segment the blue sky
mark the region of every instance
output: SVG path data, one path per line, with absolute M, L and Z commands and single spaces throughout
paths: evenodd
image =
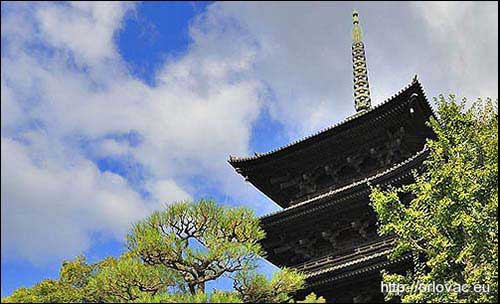
M 123 29 L 118 32 L 115 38 L 120 54 L 127 64 L 128 68 L 133 75 L 148 83 L 153 83 L 156 70 L 161 66 L 168 56 L 177 57 L 185 53 L 189 43 L 188 25 L 193 16 L 203 10 L 210 3 L 192 3 L 186 2 L 170 3 L 143 3 L 137 6 L 137 10 L 126 15 Z M 39 267 L 25 260 L 10 259 L 6 260 L 2 259 L 1 279 L 2 283 L 2 297 L 9 294 L 20 286 L 29 286 L 45 278 L 57 277 L 60 265 L 57 263 L 53 263 Z M 110 171 L 126 177 L 134 184 L 140 183 L 143 174 L 140 169 L 131 171 L 127 167 L 130 160 L 125 159 L 121 161 L 114 158 L 103 157 L 95 160 L 100 171 Z M 102 242 L 97 242 L 91 249 L 86 252 L 90 260 L 96 260 L 109 255 L 117 256 L 124 250 L 123 245 L 119 240 L 107 240 Z M 2 11 L 11 9 L 8 4 L 2 4 Z M 120 136 L 124 140 L 134 140 L 132 136 Z
M 276 205 L 237 175 L 227 163 L 229 154 L 241 156 L 270 150 L 329 126 L 353 113 L 350 48 L 351 10 L 358 8 L 364 29 L 370 81 L 374 103 L 382 102 L 408 83 L 417 72 L 429 96 L 451 92 L 467 97 L 498 96 L 498 3 L 437 3 L 426 5 L 415 3 L 236 3 L 189 2 L 107 3 L 2 3 L 2 233 L 1 288 L 2 298 L 21 286 L 29 286 L 43 279 L 57 276 L 61 261 L 83 252 L 92 261 L 123 252 L 123 238 L 130 223 L 174 200 L 210 197 L 226 205 L 252 207 L 259 216 L 277 210 Z M 219 289 L 229 287 L 227 280 L 211 284 Z M 275 269 L 263 261 L 262 271 L 270 273 Z

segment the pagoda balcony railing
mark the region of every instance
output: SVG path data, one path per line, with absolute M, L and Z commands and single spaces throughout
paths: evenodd
M 300 264 L 290 267 L 296 270 L 304 272 L 309 272 L 314 271 L 327 266 L 329 267 L 333 267 L 337 265 L 346 264 L 353 261 L 357 260 L 361 258 L 368 257 L 376 253 L 388 250 L 394 247 L 395 241 L 395 237 L 391 236 L 391 237 L 380 238 L 374 241 L 367 243 L 365 243 L 360 246 L 352 248 L 349 253 L 345 254 L 332 254 Z

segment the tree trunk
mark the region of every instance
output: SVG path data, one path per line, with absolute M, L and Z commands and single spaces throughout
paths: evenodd
M 197 289 L 203 293 L 205 292 L 205 282 L 200 282 L 202 283 L 199 283 L 197 287 L 198 287 Z
M 188 286 L 189 290 L 192 295 L 196 294 L 196 289 L 194 284 L 188 284 Z

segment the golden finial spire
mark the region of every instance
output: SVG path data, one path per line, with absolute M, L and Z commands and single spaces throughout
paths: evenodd
M 352 52 L 353 60 L 354 92 L 355 107 L 357 112 L 363 111 L 371 108 L 371 101 L 368 80 L 365 51 L 364 50 L 364 45 L 362 41 L 362 32 L 359 23 L 359 14 L 355 9 L 353 12 Z
M 353 22 L 354 28 L 353 26 L 353 31 L 352 35 L 353 43 L 361 42 L 362 41 L 362 37 L 361 28 L 359 25 L 359 16 L 357 11 L 355 9 L 353 12 Z

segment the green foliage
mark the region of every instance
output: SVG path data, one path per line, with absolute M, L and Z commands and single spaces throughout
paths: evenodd
M 270 281 L 263 274 L 259 274 L 251 271 L 243 271 L 238 273 L 235 277 L 233 286 L 241 299 L 244 303 L 294 303 L 293 294 L 304 286 L 304 278 L 299 272 L 286 268 L 285 268 L 275 273 Z M 321 297 L 318 298 L 314 293 L 310 293 L 303 301 L 298 301 L 298 303 L 323 303 L 326 301 Z
M 89 282 L 86 288 L 87 300 L 93 302 L 130 302 L 149 295 L 156 295 L 157 293 L 166 292 L 168 288 L 179 284 L 180 278 L 178 274 L 162 266 L 155 267 L 147 265 L 141 262 L 140 259 L 129 254 L 126 254 L 118 259 L 110 257 L 99 263 L 99 270 Z
M 302 276 L 296 272 L 286 269 L 277 273 L 269 282 L 264 276 L 253 273 L 256 259 L 263 253 L 259 243 L 264 236 L 264 232 L 260 227 L 258 218 L 247 208 L 236 208 L 230 209 L 216 205 L 213 201 L 202 200 L 198 203 L 183 202 L 171 205 L 163 212 L 156 212 L 146 219 L 135 224 L 127 237 L 129 250 L 118 258 L 110 257 L 94 264 L 88 264 L 82 255 L 73 260 L 63 262 L 58 280 L 45 280 L 30 288 L 19 288 L 10 296 L 2 299 L 2 303 L 24 303 L 33 302 L 56 303 L 126 303 L 240 303 L 255 299 L 265 302 L 280 302 L 289 301 L 296 290 L 302 288 L 303 280 Z M 228 276 L 232 274 L 239 282 L 234 284 L 241 289 L 235 291 L 204 293 L 205 282 L 216 279 L 223 275 Z M 309 294 L 305 301 L 309 303 L 323 303 L 324 299 Z
M 301 301 L 297 301 L 297 303 L 326 303 L 326 300 L 322 297 L 321 296 L 319 297 L 314 293 L 310 293 L 310 294 L 306 296 L 304 300 Z
M 20 288 L 14 291 L 12 295 L 1 300 L 4 303 L 48 303 L 69 302 L 73 302 L 74 299 L 71 290 L 66 290 L 63 285 L 59 281 L 55 280 L 45 280 L 41 282 L 30 288 Z
M 88 282 L 95 272 L 96 268 L 96 265 L 90 265 L 86 263 L 86 258 L 83 256 L 79 256 L 73 261 L 64 261 L 59 274 L 61 283 L 68 284 L 66 285 L 70 286 L 75 289 L 80 289 L 86 286 Z
M 402 302 L 498 302 L 498 113 L 494 110 L 492 101 L 488 99 L 484 102 L 479 100 L 466 110 L 465 101 L 458 103 L 453 95 L 447 100 L 442 96 L 437 100 L 439 120 L 432 119 L 429 123 L 437 135 L 437 139 L 428 141 L 430 155 L 424 164 L 425 172 L 415 175 L 415 183 L 396 189 L 383 190 L 374 188 L 371 195 L 372 205 L 378 216 L 381 234 L 398 236 L 394 257 L 410 251 L 417 253 L 421 258 L 415 262 L 414 269 L 405 276 L 385 273 L 383 278 L 386 283 L 403 283 L 409 286 L 414 282 L 425 284 L 431 283 L 445 284 L 449 286 L 482 284 L 489 287 L 490 292 L 474 292 L 462 293 L 453 291 L 440 293 L 427 292 L 417 289 L 404 291 L 401 296 Z M 408 195 L 412 198 L 407 202 L 400 199 Z M 391 298 L 395 294 L 388 294 L 387 299 Z
M 260 228 L 258 219 L 250 209 L 244 208 L 226 208 L 218 205 L 212 201 L 202 200 L 196 204 L 183 202 L 170 206 L 165 212 L 155 212 L 148 218 L 134 225 L 132 231 L 127 237 L 129 250 L 140 257 L 147 265 L 161 265 L 180 273 L 186 282 L 191 293 L 194 294 L 198 290 L 204 291 L 205 282 L 216 279 L 223 275 L 254 267 L 254 263 L 262 252 L 259 242 L 265 235 L 264 231 Z M 191 244 L 197 244 L 202 246 L 195 246 Z
M 79 256 L 73 261 L 67 261 L 63 262 L 60 272 L 60 276 L 59 280 L 44 280 L 30 288 L 20 288 L 14 291 L 12 295 L 2 299 L 2 303 L 33 303 L 40 302 L 38 303 L 81 302 L 85 300 L 85 288 L 95 270 L 94 266 L 86 264 L 84 256 Z
M 134 301 L 136 303 L 241 303 L 241 300 L 236 293 L 232 292 L 222 292 L 218 291 L 211 293 L 204 293 L 199 291 L 194 294 L 188 293 L 165 293 L 152 296 L 152 295 L 145 296 Z
M 303 286 L 304 282 L 302 275 L 295 271 L 286 268 L 274 274 L 274 275 L 269 282 L 263 274 L 259 274 L 252 272 L 248 272 L 244 271 L 239 273 L 236 277 L 234 283 L 234 288 L 240 295 L 243 301 L 247 303 L 279 303 L 286 302 L 292 299 L 292 294 Z

